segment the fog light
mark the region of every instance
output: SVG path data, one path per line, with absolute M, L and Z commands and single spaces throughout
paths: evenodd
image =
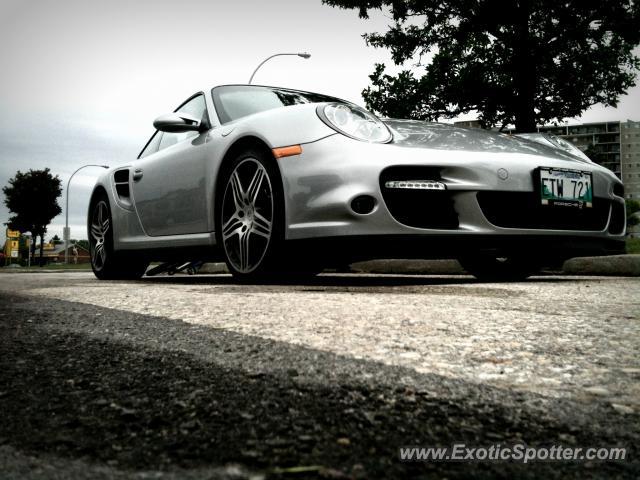
M 389 189 L 407 189 L 430 190 L 446 190 L 446 186 L 444 183 L 432 180 L 399 180 L 397 181 L 389 181 L 385 182 L 385 187 Z
M 351 202 L 351 207 L 354 212 L 362 215 L 371 213 L 375 209 L 376 201 L 374 197 L 367 195 L 361 195 L 354 198 Z

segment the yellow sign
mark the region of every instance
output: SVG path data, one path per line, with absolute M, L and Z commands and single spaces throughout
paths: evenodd
M 20 232 L 8 229 L 6 229 L 6 234 L 7 240 L 4 247 L 4 253 L 7 258 L 19 258 L 19 246 Z

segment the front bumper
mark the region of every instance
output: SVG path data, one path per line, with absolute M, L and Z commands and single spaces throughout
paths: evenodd
M 586 252 L 593 254 L 619 253 L 624 236 L 624 199 L 614 193 L 614 186 L 620 182 L 611 172 L 597 165 L 533 154 L 414 148 L 359 142 L 337 134 L 304 146 L 301 155 L 279 159 L 286 199 L 286 239 L 291 240 L 348 237 L 373 241 L 374 237 L 394 239 L 394 243 L 403 244 L 399 239 L 406 236 L 426 239 L 431 238 L 469 247 L 481 238 L 484 247 L 513 244 L 515 238 L 520 245 L 540 243 L 565 251 Z M 565 228 L 562 219 L 549 223 L 523 222 L 499 226 L 497 220 L 489 215 L 486 205 L 481 206 L 478 196 L 499 193 L 533 195 L 535 190 L 533 172 L 540 166 L 591 171 L 593 175 L 594 206 L 598 201 L 602 217 L 597 221 L 586 222 L 576 229 L 572 224 Z M 455 223 L 436 223 L 434 228 L 410 225 L 389 208 L 388 199 L 382 192 L 381 177 L 391 167 L 424 169 L 425 175 L 437 171 L 446 187 L 448 199 L 457 218 Z M 355 213 L 351 206 L 352 199 L 366 194 L 376 199 L 373 212 L 363 215 Z M 425 200 L 411 207 L 418 209 L 443 209 Z M 520 214 L 525 219 L 533 219 L 534 213 L 525 201 Z M 506 207 L 519 212 L 510 200 Z
M 308 255 L 312 252 L 314 258 L 324 265 L 342 266 L 353 262 L 377 259 L 431 259 L 456 258 L 478 255 L 491 255 L 497 257 L 520 256 L 525 255 L 530 258 L 536 258 L 544 266 L 560 266 L 564 260 L 573 257 L 616 255 L 625 253 L 625 241 L 621 239 L 605 238 L 595 238 L 584 236 L 567 236 L 557 237 L 546 235 L 527 236 L 523 235 L 429 235 L 338 236 L 296 240 L 289 240 L 287 249 L 293 255 Z

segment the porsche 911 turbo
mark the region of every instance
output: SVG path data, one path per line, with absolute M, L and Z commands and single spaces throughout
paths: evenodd
M 525 279 L 546 265 L 553 265 L 573 256 L 614 254 L 624 252 L 625 216 L 623 184 L 611 171 L 593 162 L 569 142 L 546 134 L 511 135 L 414 120 L 382 119 L 352 103 L 326 95 L 284 88 L 249 85 L 223 85 L 194 94 L 173 111 L 154 120 L 155 131 L 136 159 L 106 171 L 97 181 L 89 204 L 88 223 L 92 270 L 99 279 L 130 279 L 144 276 L 151 262 L 164 262 L 164 271 L 208 261 L 224 261 L 235 278 L 247 281 L 267 281 L 285 276 L 312 275 L 325 268 L 368 259 L 457 258 L 469 273 L 482 280 L 508 281 Z

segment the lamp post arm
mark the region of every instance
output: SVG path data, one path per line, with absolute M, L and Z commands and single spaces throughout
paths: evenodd
M 254 77 L 257 72 L 261 67 L 263 65 L 268 61 L 273 58 L 279 56 L 299 56 L 299 54 L 297 53 L 278 53 L 268 57 L 261 62 L 253 72 L 250 78 L 248 83 L 249 85 L 251 84 Z
M 72 173 L 67 182 L 66 190 L 65 211 L 65 229 L 63 233 L 64 238 L 65 252 L 65 264 L 68 264 L 68 259 L 69 237 L 68 231 L 69 207 L 69 191 L 70 183 L 75 174 L 81 170 L 88 167 L 93 167 L 110 168 L 105 165 L 89 164 L 88 165 L 84 165 L 78 168 Z

